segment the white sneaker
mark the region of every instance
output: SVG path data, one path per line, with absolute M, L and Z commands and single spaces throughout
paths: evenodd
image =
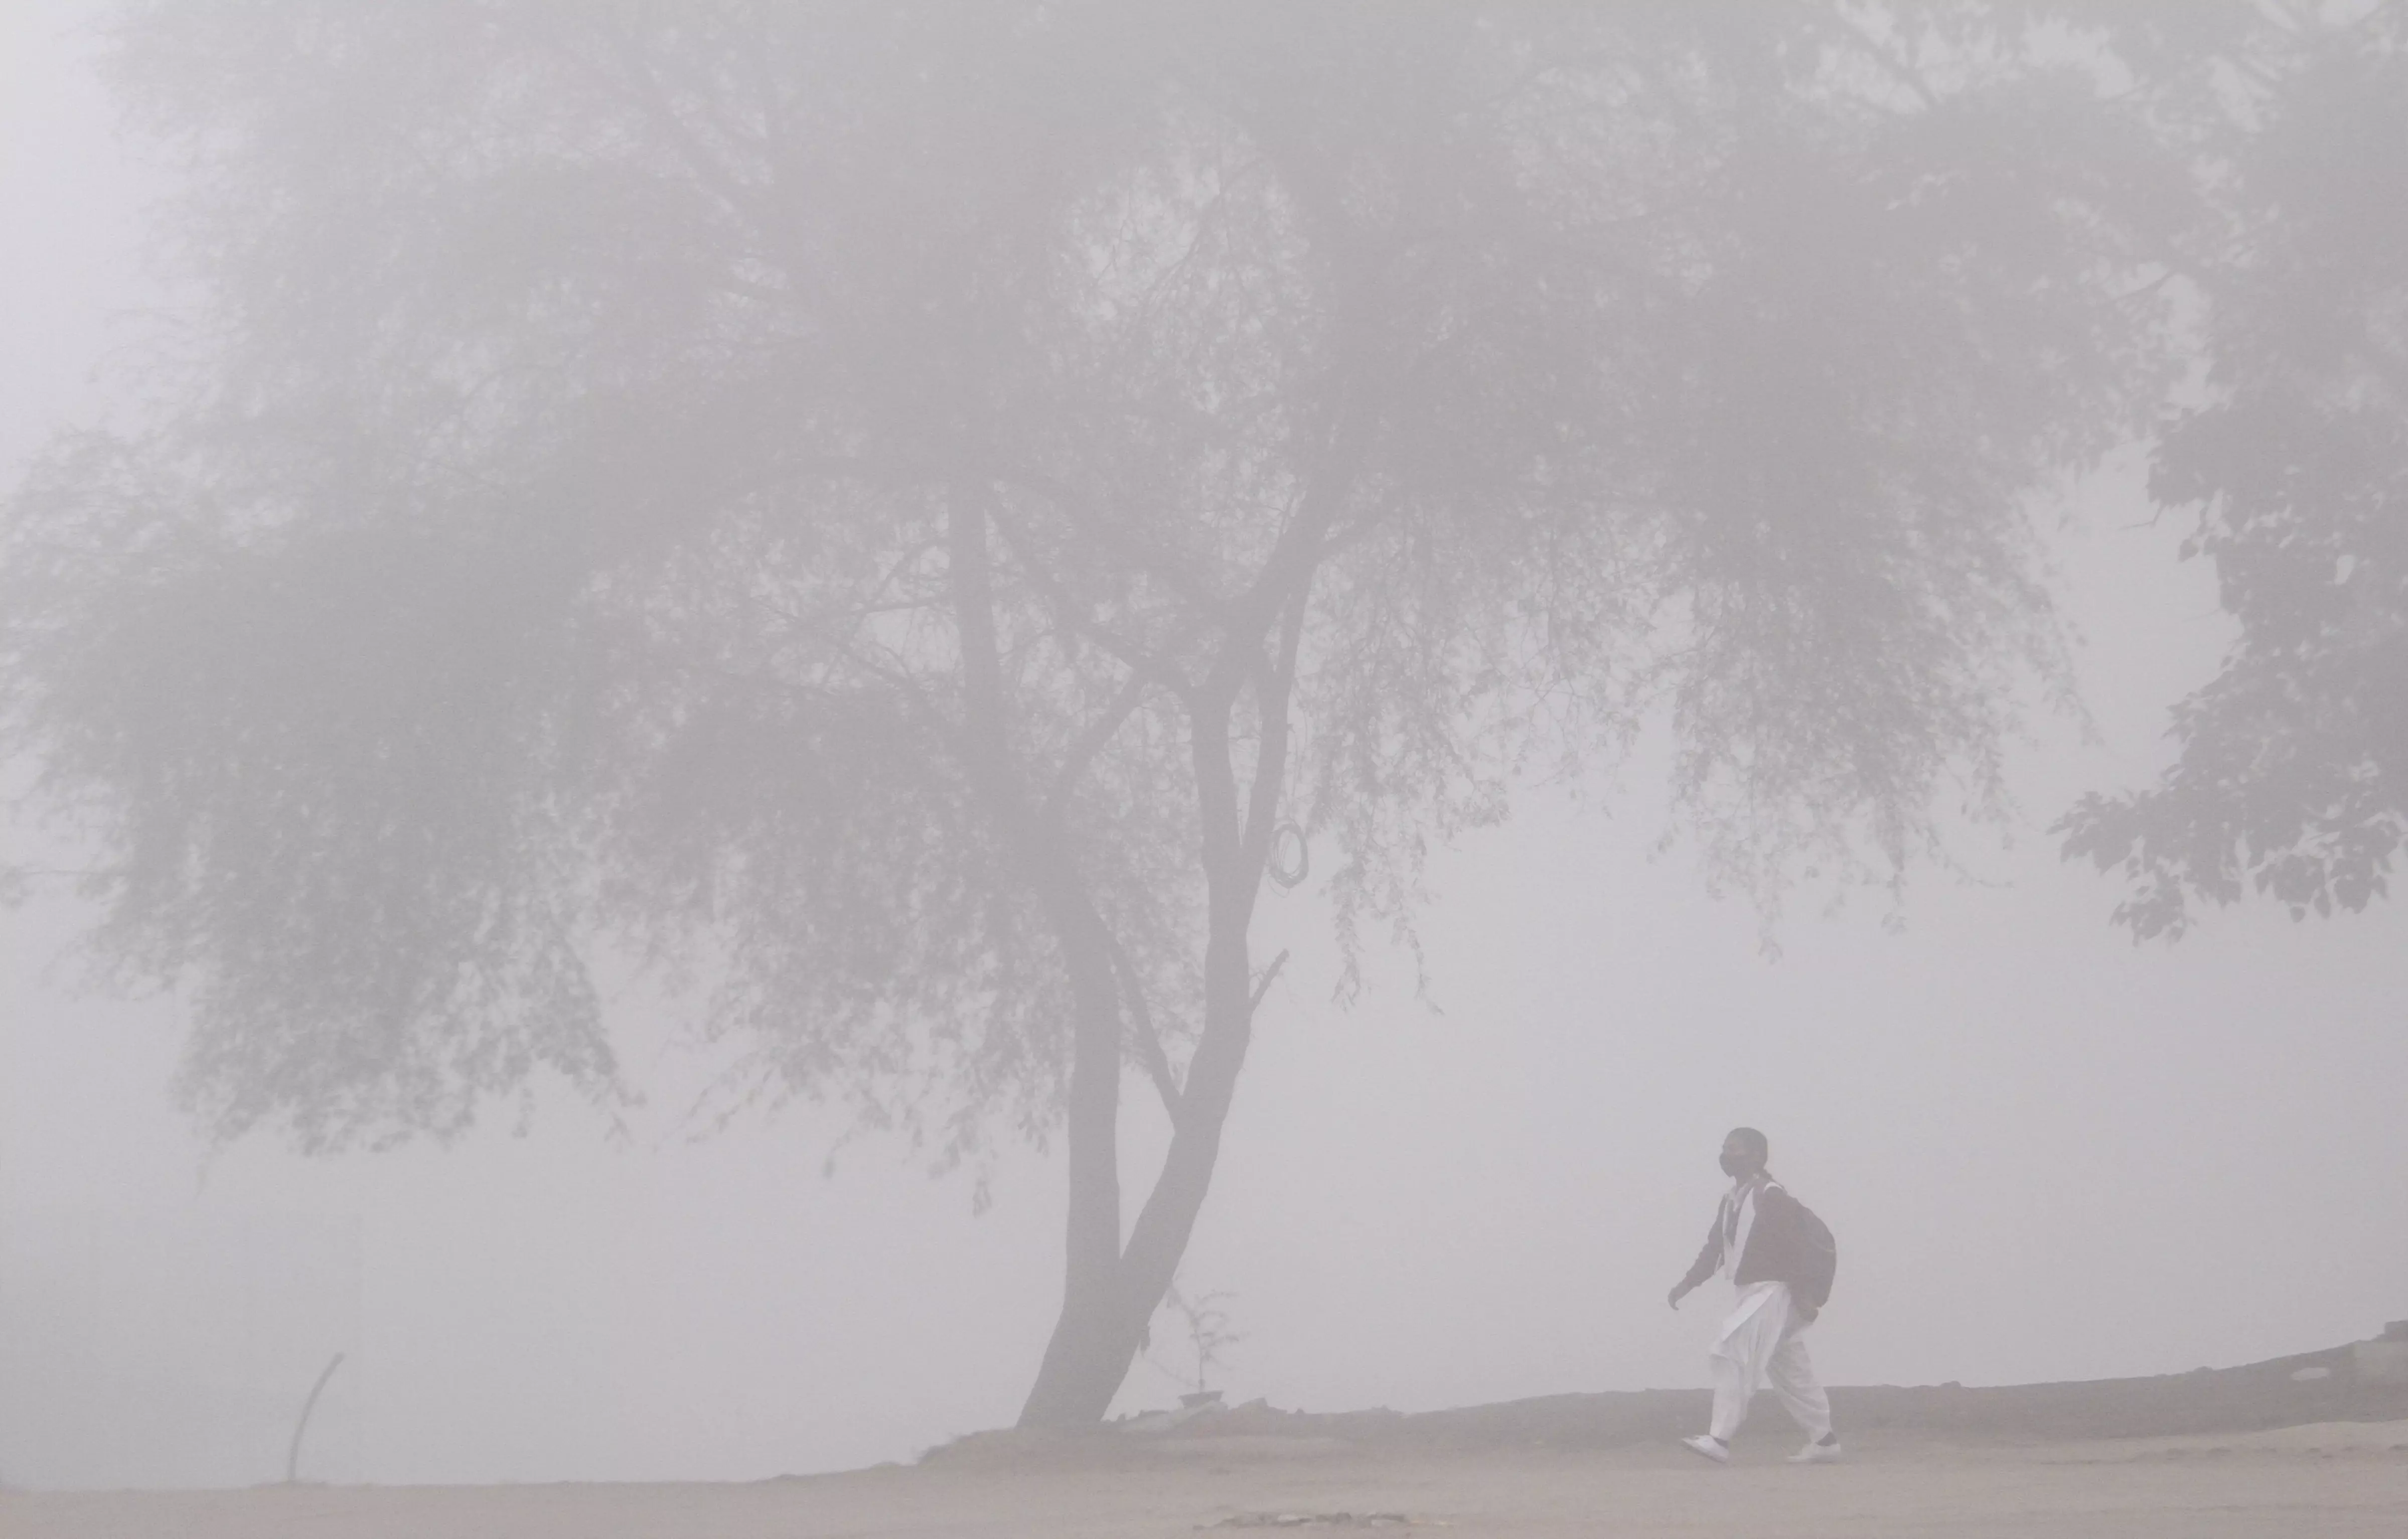
M 1708 1434 L 1700 1434 L 1681 1439 L 1682 1446 L 1690 1450 L 1717 1463 L 1728 1463 L 1729 1452 L 1727 1445 Z
M 1805 1464 L 1840 1461 L 1845 1457 L 1840 1442 L 1834 1434 L 1828 1441 L 1810 1441 L 1786 1460 L 1794 1464 Z

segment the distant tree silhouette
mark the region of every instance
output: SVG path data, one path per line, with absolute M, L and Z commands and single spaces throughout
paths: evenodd
M 308 1150 L 451 1133 L 534 1074 L 619 1093 L 588 957 L 599 944 L 698 967 L 762 1096 L 820 1096 L 973 1161 L 997 1129 L 1067 1141 L 1066 1293 L 1025 1419 L 1093 1420 L 1120 1385 L 1201 1208 L 1267 978 L 1248 934 L 1275 830 L 1293 818 L 1331 854 L 1324 889 L 1349 953 L 1366 919 L 1408 925 L 1426 847 L 1503 813 L 1518 772 L 1615 754 L 1652 723 L 1675 743 L 1674 802 L 1717 875 L 1767 900 L 1802 866 L 1887 880 L 1962 809 L 1994 813 L 2018 679 L 2059 669 L 2025 495 L 2140 425 L 2165 373 L 2160 298 L 2131 292 L 2192 208 L 2163 120 L 2205 91 L 2202 34 L 2232 7 L 1784 4 L 638 4 L 272 0 L 123 7 L 115 61 L 135 120 L 190 158 L 178 229 L 207 312 L 160 345 L 144 426 L 63 436 L 7 505 L 0 731 L 99 843 L 100 955 L 191 992 L 182 1095 L 219 1137 L 278 1127 Z M 1128 1076 L 1152 1084 L 1174 1131 L 1161 1171 L 1125 1228 L 1116 1131 Z

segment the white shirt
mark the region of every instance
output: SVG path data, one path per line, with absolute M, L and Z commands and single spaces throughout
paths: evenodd
M 1741 1257 L 1745 1249 L 1756 1215 L 1756 1193 L 1762 1183 L 1752 1177 L 1743 1183 L 1735 1183 L 1732 1192 L 1727 1195 L 1723 1229 L 1725 1246 L 1717 1275 L 1734 1276 Z

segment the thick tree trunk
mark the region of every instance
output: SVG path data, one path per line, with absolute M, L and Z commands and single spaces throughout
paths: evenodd
M 1174 1133 L 1162 1168 L 1123 1250 L 1117 1158 L 1117 1099 L 1125 1063 L 1125 1006 L 1111 938 L 1057 831 L 1040 828 L 1006 748 L 983 520 L 963 498 L 953 511 L 951 553 L 964 654 L 967 733 L 974 763 L 1064 946 L 1074 1000 L 1074 1049 L 1067 1133 L 1069 1184 L 1063 1306 L 1019 1421 L 1022 1426 L 1089 1425 L 1104 1417 L 1174 1275 L 1210 1187 L 1223 1129 L 1250 1042 L 1254 999 L 1248 935 L 1285 771 L 1289 703 L 1307 588 L 1334 500 L 1323 477 L 1313 513 L 1284 531 L 1270 568 L 1287 570 L 1287 585 L 1267 580 L 1246 597 L 1258 626 L 1232 636 L 1190 706 L 1191 743 L 1208 897 L 1203 1027 L 1182 1089 L 1164 1085 Z M 1231 720 L 1241 692 L 1252 687 L 1263 731 L 1242 797 L 1232 757 Z M 1259 649 L 1275 637 L 1273 655 Z
M 1111 1132 L 1082 1125 L 1076 1112 L 1088 1059 L 1082 1044 L 1072 1086 L 1073 1115 L 1068 1132 L 1071 1178 L 1068 1263 L 1062 1309 L 1019 1423 L 1025 1427 L 1091 1424 L 1104 1416 L 1135 1359 L 1146 1326 L 1171 1282 L 1209 1189 L 1224 1125 L 1251 1033 L 1243 928 L 1233 939 L 1208 946 L 1207 1025 L 1189 1070 L 1164 1163 L 1124 1251 L 1118 1245 L 1118 1186 L 1104 1198 L 1102 1180 L 1082 1171 L 1099 1144 L 1117 1154 Z M 1096 1228 L 1109 1219 L 1113 1243 L 1108 1262 L 1099 1265 Z M 1111 1062 L 1096 1066 L 1117 1086 L 1121 1071 L 1116 1028 Z M 1235 989 L 1215 989 L 1209 978 L 1216 970 L 1235 978 Z
M 1219 709 L 1199 709 L 1192 715 L 1209 893 L 1203 1028 L 1172 1112 L 1172 1143 L 1124 1252 L 1115 1246 L 1108 1286 L 1096 1286 L 1094 1228 L 1106 1215 L 1101 1201 L 1081 1207 L 1100 1182 L 1082 1183 L 1082 1138 L 1115 1148 L 1114 1129 L 1082 1126 L 1077 1115 L 1084 1075 L 1092 1069 L 1117 1088 L 1121 1071 L 1119 1014 L 1111 1014 L 1111 1056 L 1089 1055 L 1084 1009 L 1072 1089 L 1073 1116 L 1069 1132 L 1072 1173 L 1071 1264 L 1063 1307 L 1021 1426 L 1091 1424 L 1104 1416 L 1134 1359 L 1145 1327 L 1171 1283 L 1209 1190 L 1222 1132 L 1250 1042 L 1254 1004 L 1248 938 L 1262 868 L 1263 840 L 1284 757 L 1284 689 L 1269 703 L 1279 719 L 1256 765 L 1252 808 L 1241 814 L 1229 757 L 1228 714 L 1235 686 L 1219 693 Z M 1110 1214 L 1117 1239 L 1118 1192 L 1113 1187 Z
M 1065 1281 L 1062 1309 L 1020 1421 L 1023 1426 L 1084 1424 L 1101 1418 L 1128 1369 L 1144 1318 L 1128 1325 L 1122 1301 L 1120 1254 L 1121 1208 L 1117 1159 L 1118 1089 L 1123 1068 L 1121 1003 L 1100 921 L 1089 911 L 1061 915 L 1077 1014 L 1067 1133 L 1068 1177 Z
M 1064 949 L 1073 1010 L 1073 1059 L 1068 1115 L 1068 1192 L 1063 1307 L 1034 1388 L 1022 1415 L 1024 1425 L 1094 1421 L 1102 1415 L 1134 1351 L 1134 1331 L 1125 1346 L 1119 1341 L 1120 1204 L 1117 1150 L 1118 1089 L 1122 1065 L 1121 1004 L 1110 938 L 1086 894 L 1068 847 L 1034 808 L 1011 752 L 994 616 L 984 496 L 975 488 L 955 488 L 949 521 L 949 565 L 964 674 L 964 743 L 971 775 L 996 823 L 1010 858 L 1033 889 Z
M 1251 1039 L 1252 1004 L 1245 927 L 1252 909 L 1248 903 L 1245 916 L 1215 914 L 1206 964 L 1206 1028 L 1189 1066 L 1174 1135 L 1153 1191 L 1138 1216 L 1123 1259 L 1123 1288 L 1140 1321 L 1149 1318 L 1168 1290 L 1185 1250 L 1217 1162 L 1221 1135 Z
M 1102 1179 L 1082 1172 L 1098 1145 L 1116 1153 L 1116 1130 L 1083 1125 L 1078 1115 L 1082 1085 L 1091 1062 L 1082 1040 L 1072 1085 L 1073 1115 L 1068 1132 L 1071 1179 L 1068 1262 L 1063 1305 L 1019 1425 L 1067 1426 L 1094 1423 L 1105 1415 L 1136 1357 L 1147 1324 L 1169 1286 L 1210 1187 L 1223 1129 L 1251 1033 L 1244 921 L 1232 914 L 1234 935 L 1217 912 L 1207 960 L 1207 1022 L 1179 1101 L 1170 1148 L 1124 1252 L 1118 1245 L 1118 1185 L 1104 1198 Z M 1122 1068 L 1115 1014 L 1110 1061 L 1094 1065 L 1116 1088 Z M 1099 1265 L 1096 1229 L 1109 1218 L 1113 1244 L 1108 1265 Z

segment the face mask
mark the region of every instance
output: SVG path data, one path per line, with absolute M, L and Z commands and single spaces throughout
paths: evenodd
M 1745 1166 L 1740 1158 L 1729 1153 L 1724 1153 L 1719 1159 L 1720 1167 L 1725 1173 L 1736 1179 L 1743 1173 Z

